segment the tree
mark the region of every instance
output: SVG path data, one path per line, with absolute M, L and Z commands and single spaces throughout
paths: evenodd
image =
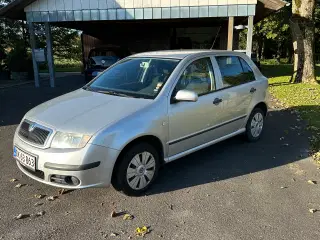
M 283 54 L 284 50 L 291 49 L 287 46 L 291 45 L 291 39 L 289 25 L 289 18 L 291 14 L 291 9 L 288 7 L 284 7 L 279 11 L 272 14 L 266 18 L 260 21 L 254 25 L 253 43 L 254 49 L 257 53 L 257 56 L 260 60 L 264 58 L 264 49 L 266 44 L 271 45 L 272 49 L 268 48 L 268 50 L 274 53 L 270 55 L 275 55 L 279 63 L 280 62 L 280 58 Z M 245 49 L 246 41 L 246 30 L 240 34 L 240 46 Z M 291 52 L 286 54 L 290 56 Z
M 314 47 L 315 33 L 315 24 L 314 20 L 315 8 L 316 5 L 315 0 L 292 0 L 292 16 L 290 22 L 291 27 L 293 44 L 294 52 L 294 82 L 300 82 L 317 83 L 315 75 Z

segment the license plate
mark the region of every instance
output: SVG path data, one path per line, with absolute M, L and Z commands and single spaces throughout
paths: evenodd
M 37 169 L 35 169 L 36 163 L 36 157 L 32 156 L 33 155 L 28 154 L 21 150 L 16 147 L 14 147 L 13 153 L 13 157 L 19 161 L 19 163 L 28 168 L 34 171 Z

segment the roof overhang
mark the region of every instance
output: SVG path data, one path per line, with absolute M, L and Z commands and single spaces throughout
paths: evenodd
M 24 20 L 26 19 L 26 15 L 24 11 L 24 8 L 29 5 L 36 1 L 37 0 L 15 0 L 11 2 L 11 3 L 0 9 L 0 17 L 7 17 L 5 18 Z M 283 7 L 287 4 L 287 2 L 280 0 L 258 0 L 257 8 L 256 11 L 255 20 L 256 22 L 261 20 L 266 17 L 273 12 L 277 11 Z

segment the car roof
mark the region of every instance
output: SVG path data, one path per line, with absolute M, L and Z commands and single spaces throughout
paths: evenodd
M 162 58 L 181 59 L 188 57 L 186 56 L 195 55 L 200 55 L 208 53 L 209 54 L 222 54 L 220 53 L 226 54 L 235 55 L 236 52 L 223 50 L 215 50 L 202 49 L 198 50 L 169 50 L 157 51 L 145 52 L 132 55 L 131 57 L 149 57 Z

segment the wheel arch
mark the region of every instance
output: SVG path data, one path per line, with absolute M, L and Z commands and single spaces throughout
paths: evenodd
M 255 109 L 258 108 L 259 108 L 264 112 L 264 116 L 266 116 L 268 111 L 268 107 L 266 103 L 265 102 L 261 102 L 257 104 L 253 107 L 253 108 L 251 112 Z
M 165 163 L 164 158 L 164 147 L 160 139 L 157 137 L 153 135 L 143 135 L 145 136 L 140 136 L 127 143 L 125 147 L 123 148 L 118 156 L 113 168 L 112 175 L 111 179 L 114 179 L 115 174 L 117 172 L 119 164 L 122 158 L 126 151 L 135 145 L 142 142 L 147 143 L 153 146 L 159 154 L 160 165 L 161 164 L 162 165 Z

